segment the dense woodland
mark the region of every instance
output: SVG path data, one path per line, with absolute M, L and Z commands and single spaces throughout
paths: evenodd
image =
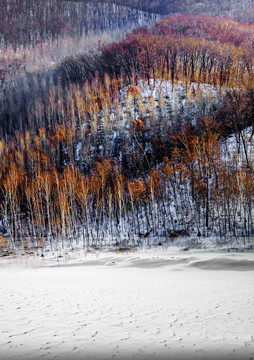
M 131 30 L 133 26 L 137 27 L 155 20 L 158 16 L 123 6 L 119 6 L 111 4 L 98 4 L 78 2 L 69 2 L 61 0 L 47 0 L 46 5 L 44 0 L 33 1 L 17 0 L 0 0 L 0 77 L 1 85 L 6 87 L 9 80 L 13 80 L 13 78 L 19 74 L 25 75 L 27 70 L 30 74 L 38 70 L 47 69 L 58 63 L 65 57 L 86 52 L 98 46 L 98 41 L 103 42 L 111 42 L 124 36 L 126 32 Z
M 254 22 L 254 5 L 253 0 L 228 0 L 224 1 L 220 0 L 202 0 L 198 1 L 194 0 L 159 0 L 155 1 L 149 0 L 103 0 L 105 1 L 95 0 L 99 3 L 104 2 L 125 5 L 138 9 L 164 15 L 169 14 L 200 14 L 216 16 L 226 16 L 241 21 Z M 85 2 L 88 0 L 82 0 Z M 70 0 L 75 1 L 77 0 Z
M 95 30 L 105 30 L 112 31 L 117 28 L 124 27 L 124 25 L 131 25 L 132 21 L 137 23 L 142 22 L 142 18 L 153 19 L 157 16 L 150 14 L 146 14 L 139 10 L 120 5 L 106 3 L 98 5 L 92 2 L 85 2 L 79 1 L 75 2 L 60 0 L 35 1 L 13 0 L 0 0 L 0 40 L 1 46 L 11 46 L 15 49 L 31 45 L 35 45 L 39 42 L 47 41 L 52 42 L 60 36 L 68 34 L 73 37 L 82 35 Z
M 58 71 L 56 67 L 67 57 L 72 56 L 72 61 L 79 67 L 79 54 L 87 54 L 96 52 L 98 48 L 104 44 L 121 39 L 134 27 L 138 27 L 151 22 L 159 17 L 155 14 L 151 14 L 130 8 L 109 4 L 86 4 L 82 2 L 72 2 L 49 0 L 46 7 L 44 0 L 35 1 L 13 0 L 1 0 L 0 13 L 0 137 L 11 134 L 18 130 L 27 128 L 27 113 L 39 97 L 44 102 L 51 87 L 57 83 Z M 90 76 L 89 72 L 84 74 L 85 78 Z M 88 61 L 92 58 L 88 56 Z M 80 69 L 82 73 L 84 67 Z
M 239 23 L 233 20 L 200 15 L 176 15 L 163 19 L 152 26 L 139 28 L 120 41 L 106 45 L 100 44 L 98 51 L 64 59 L 55 69 L 15 78 L 10 86 L 2 87 L 2 103 L 0 157 L 0 232 L 6 236 L 0 241 L 3 249 L 21 244 L 26 247 L 51 245 L 51 249 L 59 249 L 82 240 L 85 247 L 126 242 L 136 244 L 148 237 L 164 238 L 182 236 L 251 237 L 254 233 L 253 199 L 254 195 L 253 164 L 254 113 L 253 70 L 253 47 L 254 25 Z

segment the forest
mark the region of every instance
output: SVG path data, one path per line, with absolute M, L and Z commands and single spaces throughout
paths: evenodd
M 147 0 L 130 0 L 126 1 L 120 0 L 96 0 L 97 3 L 114 3 L 120 5 L 126 5 L 136 9 L 164 15 L 167 14 L 199 14 L 224 17 L 229 17 L 239 21 L 243 21 L 254 22 L 254 5 L 253 0 L 229 0 L 225 1 L 217 0 L 203 0 L 199 1 L 193 0 L 159 0 L 155 1 Z M 87 2 L 87 0 L 82 0 L 83 2 Z M 80 1 L 78 0 L 70 0 L 73 1 Z
M 79 63 L 78 55 L 83 54 L 89 54 L 98 51 L 99 46 L 122 38 L 133 28 L 152 22 L 159 17 L 155 14 L 146 13 L 130 8 L 109 4 L 96 5 L 91 3 L 87 4 L 80 2 L 71 3 L 63 1 L 49 0 L 46 7 L 44 0 L 40 0 L 36 2 L 20 0 L 0 0 L 0 115 L 0 136 L 4 136 L 5 133 L 12 134 L 17 130 L 25 128 L 27 108 L 33 106 L 36 99 L 42 97 L 45 101 L 48 92 L 53 84 L 57 83 L 57 68 L 66 57 L 73 57 L 73 62 Z
M 84 27 L 85 20 L 78 17 L 80 7 L 85 7 L 89 18 L 92 4 L 78 3 L 75 12 L 70 2 L 48 0 L 48 7 L 29 1 L 0 0 L 3 4 L 0 26 L 1 30 L 1 59 L 0 80 L 1 84 L 0 135 L 0 213 L 1 251 L 6 254 L 19 245 L 26 249 L 33 247 L 58 250 L 81 243 L 85 248 L 126 244 L 138 245 L 152 238 L 156 242 L 166 238 L 187 237 L 216 237 L 223 239 L 234 237 L 248 238 L 254 235 L 254 215 L 253 211 L 254 189 L 253 167 L 254 163 L 253 149 L 254 127 L 253 51 L 254 25 L 250 22 L 239 22 L 233 19 L 203 15 L 190 15 L 181 10 L 180 1 L 176 12 L 184 13 L 161 18 L 144 10 L 148 10 L 146 1 L 139 2 L 139 10 L 106 3 L 98 8 L 98 17 L 102 17 L 106 9 L 110 15 L 107 25 L 93 19 L 88 27 Z M 77 40 L 93 31 L 98 47 L 83 52 L 68 54 L 69 45 L 73 42 L 68 36 L 72 28 Z M 102 31 L 109 32 L 131 26 L 137 28 L 125 36 L 116 36 L 115 41 L 98 41 Z M 28 25 L 23 22 L 21 14 L 28 12 L 32 18 Z M 45 67 L 43 62 L 34 61 L 36 56 L 44 58 L 46 65 L 50 58 L 54 65 Z M 63 43 L 67 44 L 66 52 L 59 53 Z M 15 3 L 17 14 L 12 10 Z

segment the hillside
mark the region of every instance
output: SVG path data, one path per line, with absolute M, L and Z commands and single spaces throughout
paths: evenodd
M 85 248 L 117 244 L 140 244 L 148 237 L 157 238 L 185 236 L 251 237 L 254 233 L 254 224 L 252 204 L 254 195 L 252 142 L 253 138 L 253 50 L 252 43 L 254 26 L 226 19 L 185 15 L 167 18 L 149 28 L 144 27 L 129 34 L 126 39 L 100 48 L 98 53 L 65 59 L 57 69 L 49 91 L 44 98 L 34 95 L 34 103 L 30 103 L 19 115 L 21 128 L 1 143 L 0 187 L 1 191 L 1 229 L 5 236 L 2 240 L 2 249 L 6 251 L 21 245 L 29 249 L 35 246 L 57 249 L 82 241 Z M 233 157 L 227 154 L 227 138 L 229 134 L 234 135 Z M 11 124 L 6 121 L 5 130 Z M 14 101 L 9 107 L 14 107 Z
M 105 2 L 118 4 L 130 6 L 134 8 L 157 13 L 164 15 L 171 14 L 202 14 L 216 16 L 228 16 L 237 20 L 241 21 L 245 21 L 254 22 L 254 7 L 253 0 L 226 0 L 222 1 L 218 0 L 213 1 L 211 0 L 203 0 L 199 1 L 195 0 L 159 0 L 155 1 L 145 0 L 140 1 L 136 0 L 129 0 L 125 1 L 121 0 L 107 0 L 103 2 Z
M 51 87 L 57 80 L 56 67 L 67 57 L 98 52 L 98 46 L 122 39 L 134 28 L 149 24 L 156 19 L 157 15 L 126 7 L 107 4 L 86 4 L 82 2 L 70 2 L 49 0 L 46 7 L 44 0 L 38 0 L 37 2 L 21 0 L 0 0 L 0 138 L 14 133 L 14 131 L 27 128 L 27 109 L 34 106 L 35 101 L 39 98 L 44 102 Z

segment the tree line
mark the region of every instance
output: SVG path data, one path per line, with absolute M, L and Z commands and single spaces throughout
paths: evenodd
M 69 152 L 74 151 L 71 147 L 72 129 L 60 127 L 50 137 L 43 129 L 34 139 L 29 133 L 21 134 L 9 144 L 1 142 L 1 175 L 0 182 L 1 200 L 0 204 L 1 218 L 1 232 L 9 235 L 9 245 L 14 247 L 22 243 L 28 246 L 45 246 L 48 241 L 52 250 L 62 249 L 68 245 L 83 242 L 84 247 L 125 243 L 137 244 L 148 236 L 159 237 L 195 236 L 244 237 L 254 236 L 253 205 L 254 190 L 253 173 L 253 152 L 248 165 L 240 160 L 239 155 L 235 152 L 232 160 L 229 165 L 223 156 L 217 123 L 207 120 L 204 130 L 199 134 L 189 126 L 182 127 L 181 131 L 172 135 L 172 147 L 170 157 L 165 156 L 162 162 L 138 179 L 128 178 L 124 173 L 119 162 L 105 158 L 95 163 L 90 175 L 84 175 L 75 165 L 66 165 L 61 172 L 56 168 L 54 159 L 46 152 L 46 148 L 52 146 L 57 157 L 61 151 L 61 144 L 65 142 Z M 140 119 L 134 124 L 136 133 L 144 131 L 145 127 Z

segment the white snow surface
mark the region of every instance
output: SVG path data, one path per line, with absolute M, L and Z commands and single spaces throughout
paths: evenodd
M 58 264 L 44 258 L 41 263 L 33 257 L 27 257 L 15 262 L 9 260 L 0 262 L 0 359 L 155 359 L 254 359 L 254 252 L 235 253 L 207 252 L 198 250 L 185 252 L 174 249 L 152 249 L 132 253 L 98 253 L 70 259 L 64 258 Z

